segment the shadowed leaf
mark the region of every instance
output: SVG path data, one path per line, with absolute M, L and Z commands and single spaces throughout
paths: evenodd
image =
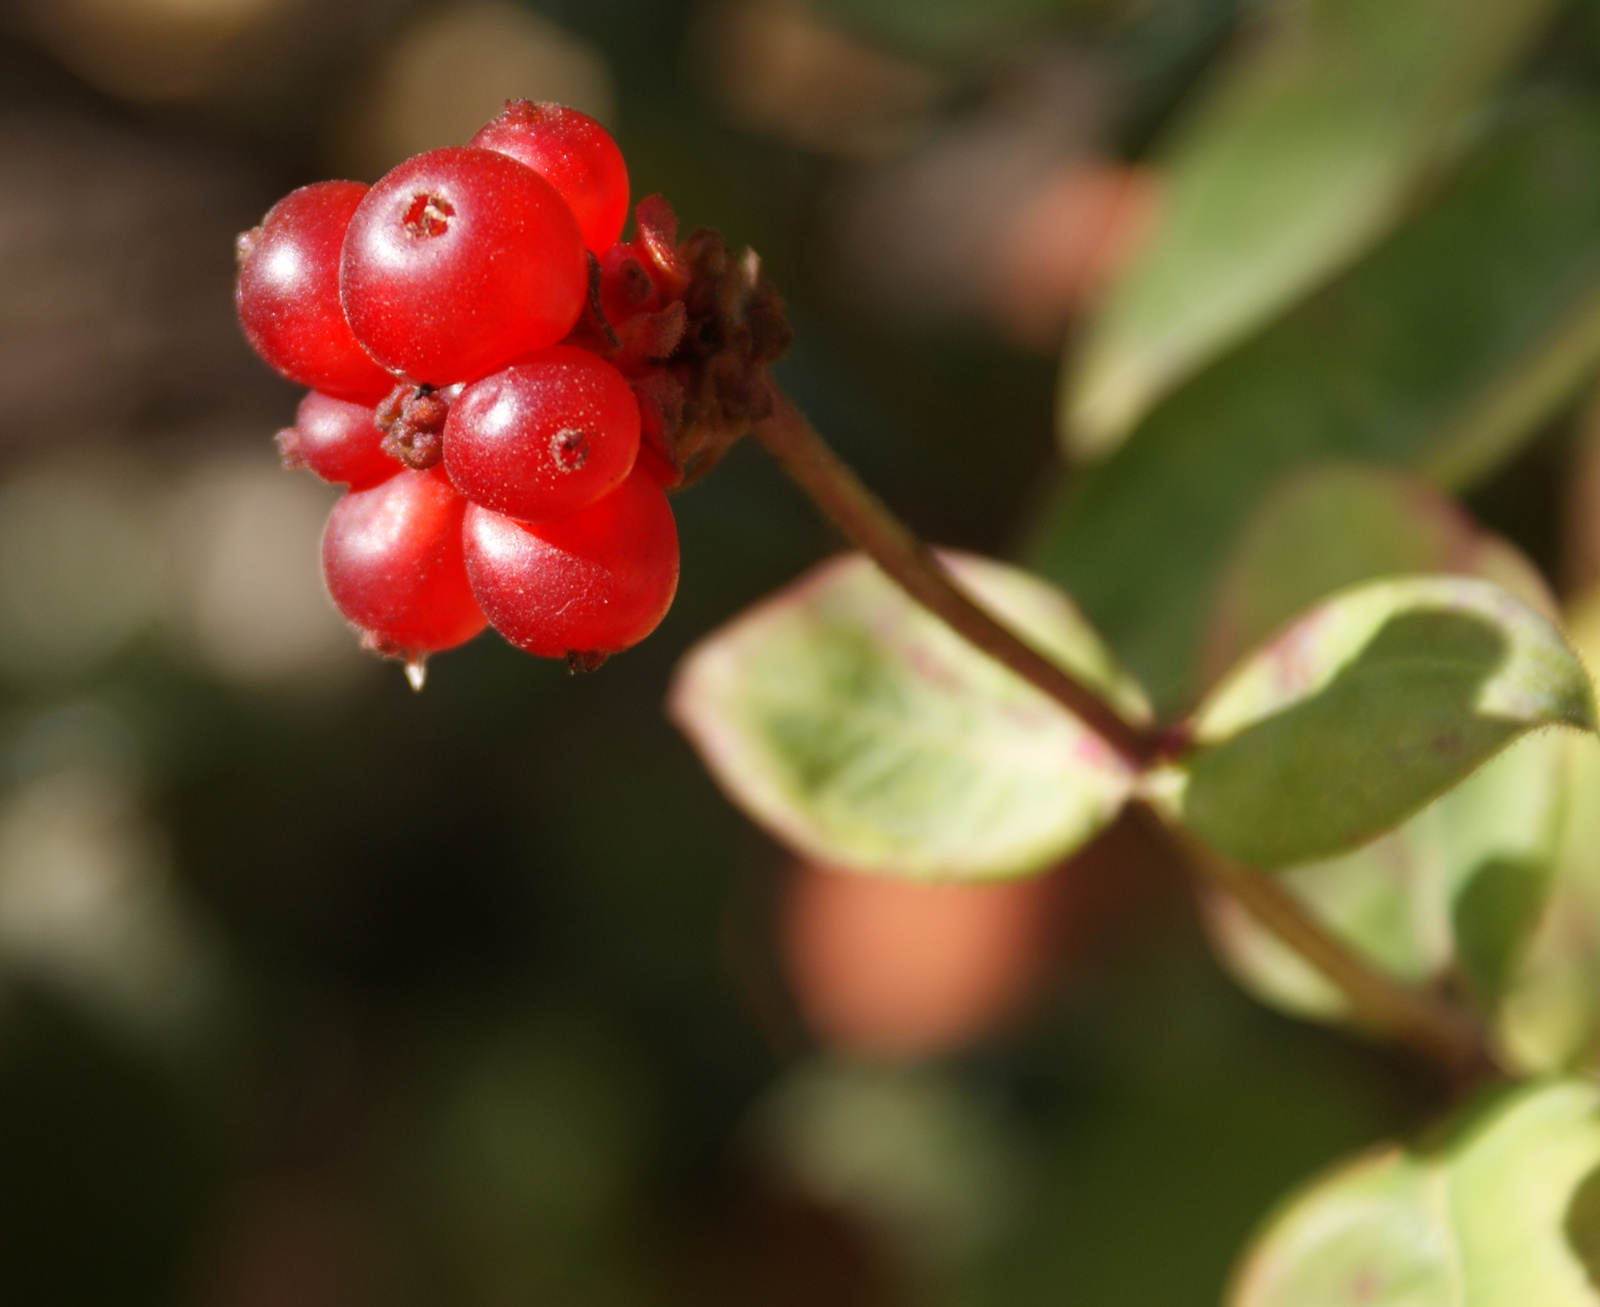
M 1343 857 L 1292 868 L 1281 873 L 1282 884 L 1347 945 L 1395 977 L 1420 985 L 1454 979 L 1490 1007 L 1502 992 L 1536 922 L 1553 869 L 1565 815 L 1564 791 L 1572 735 L 1543 732 L 1524 738 L 1390 834 Z M 1259 999 L 1296 1015 L 1343 1021 L 1351 1015 L 1341 995 L 1313 968 L 1266 933 L 1230 899 L 1207 902 L 1207 925 L 1228 969 Z
M 1420 173 L 1436 162 L 1456 121 L 1519 57 L 1553 7 L 1547 0 L 1305 0 L 1268 9 L 1238 57 L 1227 63 L 1194 114 L 1158 159 L 1168 180 L 1166 217 L 1155 238 L 1112 294 L 1083 346 L 1064 405 L 1063 429 L 1074 452 L 1091 455 L 1108 453 L 1162 394 L 1349 261 L 1396 220 Z
M 1462 485 L 1493 466 L 1580 384 L 1600 349 L 1600 113 L 1568 107 L 1505 130 L 1438 202 L 1343 279 L 1175 393 L 1148 416 L 1124 449 L 1076 483 L 1044 521 L 1033 562 L 1072 595 L 1167 711 L 1188 702 L 1197 689 L 1200 646 L 1220 571 L 1252 509 L 1287 473 L 1310 462 L 1354 458 L 1419 469 L 1446 486 Z

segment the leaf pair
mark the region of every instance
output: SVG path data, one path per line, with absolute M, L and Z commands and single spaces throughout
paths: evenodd
M 1058 704 L 961 640 L 904 596 L 863 557 L 831 562 L 705 641 L 685 660 L 673 692 L 672 710 L 723 787 L 754 816 L 808 857 L 844 866 L 927 879 L 982 880 L 1037 872 L 1069 854 L 1112 819 L 1141 783 L 1221 852 L 1258 867 L 1284 867 L 1349 849 L 1396 825 L 1527 731 L 1551 724 L 1593 726 L 1592 692 L 1585 672 L 1552 623 L 1492 583 L 1468 577 L 1423 577 L 1378 582 L 1336 596 L 1243 660 L 1193 718 L 1194 745 L 1178 763 L 1141 779 L 1112 748 Z M 955 576 L 1039 649 L 1099 691 L 1133 724 L 1149 720 L 1141 694 L 1067 600 L 1037 579 L 999 564 L 957 555 L 946 559 Z

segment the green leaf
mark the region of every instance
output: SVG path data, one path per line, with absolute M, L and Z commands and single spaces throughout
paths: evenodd
M 1447 1136 L 1415 1147 L 1385 1149 L 1341 1168 L 1294 1199 L 1268 1223 L 1246 1254 L 1226 1299 L 1227 1307 L 1596 1307 L 1600 1302 L 1596 1248 L 1600 1225 L 1600 1091 L 1586 1082 L 1552 1081 L 1501 1093 L 1463 1120 Z
M 1119 811 L 1133 784 L 1128 769 L 1110 747 L 1058 704 L 971 646 L 909 599 L 861 555 L 833 559 L 701 642 L 684 658 L 671 693 L 670 711 L 731 799 L 800 852 L 822 862 L 913 877 L 982 880 L 1040 871 L 1088 839 Z M 980 558 L 944 555 L 959 580 L 1044 652 L 1097 688 L 1132 721 L 1148 719 L 1146 702 L 1063 594 L 1026 573 Z
M 1164 224 L 1093 323 L 1064 401 L 1063 426 L 1070 448 L 1081 455 L 1108 453 L 1162 394 L 1350 261 L 1398 218 L 1421 173 L 1437 162 L 1460 118 L 1521 55 L 1554 6 L 1547 0 L 1305 0 L 1272 8 L 1158 160 L 1169 183 Z
M 1547 906 L 1524 958 L 1520 963 L 1499 1012 L 1498 1041 L 1513 1062 L 1527 1072 L 1545 1072 L 1584 1063 L 1593 1065 L 1600 1054 L 1600 742 L 1588 736 L 1569 739 L 1564 791 L 1566 822 Z M 1600 653 L 1600 591 L 1573 610 L 1570 626 L 1573 641 L 1593 654 Z
M 1593 689 L 1581 661 L 1551 622 L 1491 583 L 1464 577 L 1417 577 L 1373 582 L 1342 593 L 1307 614 L 1236 668 L 1202 704 L 1193 721 L 1193 747 L 1171 778 L 1171 800 L 1194 831 L 1217 850 L 1252 867 L 1281 868 L 1345 852 L 1393 827 L 1456 784 L 1522 733 L 1554 723 L 1595 729 Z
M 1281 882 L 1324 926 L 1375 965 L 1411 983 L 1452 983 L 1492 1006 L 1530 933 L 1547 890 L 1563 822 L 1569 734 L 1546 731 L 1523 739 L 1389 834 L 1345 856 L 1285 870 Z M 1205 649 L 1208 671 L 1220 671 L 1299 611 L 1333 591 L 1361 581 L 1407 572 L 1454 572 L 1493 580 L 1541 613 L 1555 615 L 1555 603 L 1533 566 L 1508 543 L 1478 528 L 1450 499 L 1410 476 L 1364 465 L 1322 465 L 1294 474 L 1262 503 L 1226 568 Z M 1227 968 L 1261 1000 L 1299 1015 L 1346 1021 L 1352 1016 L 1340 992 L 1228 898 L 1207 902 L 1209 930 Z
M 1451 499 L 1414 477 L 1377 466 L 1342 463 L 1314 465 L 1292 474 L 1266 497 L 1246 527 L 1220 579 L 1217 600 L 1203 648 L 1202 674 L 1210 683 L 1249 650 L 1310 605 L 1350 585 L 1384 576 L 1427 573 L 1469 574 L 1494 581 L 1537 610 L 1555 617 L 1555 603 L 1536 568 L 1508 542 L 1479 528 Z
M 1543 731 L 1523 738 L 1390 834 L 1344 857 L 1291 868 L 1281 874 L 1282 884 L 1346 945 L 1385 971 L 1413 984 L 1455 981 L 1491 1008 L 1528 943 L 1550 882 L 1566 814 L 1564 794 L 1572 735 Z M 1264 930 L 1231 899 L 1215 898 L 1206 903 L 1209 931 L 1229 971 L 1257 998 L 1296 1015 L 1343 1021 L 1353 1017 L 1342 995 L 1308 964 Z
M 1296 467 L 1337 458 L 1419 468 L 1440 484 L 1461 485 L 1492 466 L 1575 389 L 1600 351 L 1600 113 L 1568 106 L 1506 130 L 1433 206 L 1346 277 L 1163 402 L 1115 456 L 1078 481 L 1049 515 L 1032 556 L 1037 568 L 1066 589 L 1168 712 L 1191 700 L 1197 688 L 1200 643 L 1221 567 L 1260 498 Z

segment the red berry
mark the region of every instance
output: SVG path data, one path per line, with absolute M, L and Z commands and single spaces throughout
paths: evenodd
M 596 502 L 621 483 L 633 467 L 640 441 L 640 411 L 631 389 L 617 369 L 590 352 L 568 346 L 556 346 L 466 387 L 450 409 L 444 430 L 444 462 L 453 484 L 472 502 L 522 520 L 542 520 L 567 516 Z
M 669 609 L 677 584 L 679 552 L 672 512 L 659 485 L 638 470 L 609 495 L 576 515 L 527 525 L 475 505 L 468 508 L 463 529 L 468 574 L 473 591 L 495 629 L 520 649 L 544 657 L 616 653 L 647 637 Z
M 556 343 L 572 329 L 587 299 L 587 261 L 575 220 L 558 193 L 532 170 L 498 152 L 462 147 L 427 151 L 396 167 L 373 187 L 352 217 L 340 261 L 340 291 L 345 313 L 358 339 L 381 363 L 419 383 L 442 386 L 483 376 L 519 356 Z
M 346 484 L 357 491 L 374 486 L 397 473 L 401 466 L 381 449 L 383 434 L 376 424 L 372 407 L 339 400 L 313 390 L 302 399 L 297 412 L 296 425 L 279 433 L 278 444 L 287 466 L 304 466 L 327 482 Z
M 575 215 L 586 246 L 598 256 L 620 236 L 627 215 L 629 187 L 625 161 L 612 136 L 593 118 L 559 104 L 509 100 L 503 112 L 474 136 L 469 145 L 506 154 L 536 171 L 555 187 Z
M 361 182 L 327 181 L 297 189 L 272 207 L 260 226 L 239 237 L 240 264 L 236 292 L 236 309 L 249 343 L 269 365 L 294 381 L 339 398 L 374 403 L 395 383 L 358 343 L 341 311 L 338 281 L 341 246 L 351 217 L 369 189 Z
M 418 472 L 403 469 L 379 486 L 347 495 L 333 508 L 322 541 L 323 569 L 329 593 L 344 616 L 363 632 L 366 644 L 378 652 L 413 660 L 467 641 L 484 629 L 485 619 L 472 595 L 463 562 L 462 517 L 467 506 L 440 471 Z

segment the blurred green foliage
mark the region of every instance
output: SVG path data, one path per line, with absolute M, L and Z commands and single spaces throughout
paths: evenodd
M 1039 566 L 1076 598 L 1167 710 L 1188 702 L 1198 689 L 1198 646 L 1220 568 L 1252 505 L 1298 465 L 1333 458 L 1358 458 L 1417 470 L 1456 490 L 1492 472 L 1581 386 L 1597 346 L 1595 229 L 1600 222 L 1600 119 L 1586 105 L 1535 107 L 1472 157 L 1450 189 L 1356 268 L 1187 385 L 1155 410 L 1120 452 L 1066 489 L 1059 509 L 1045 517 L 1034 556 Z

